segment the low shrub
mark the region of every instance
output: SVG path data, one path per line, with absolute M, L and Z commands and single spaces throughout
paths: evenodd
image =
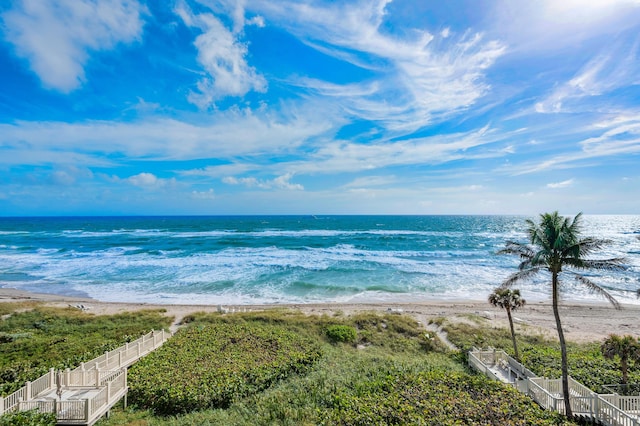
M 326 330 L 326 334 L 330 341 L 337 343 L 355 343 L 357 336 L 357 332 L 355 328 L 347 325 L 329 325 Z
M 35 409 L 30 411 L 21 411 L 9 413 L 0 416 L 0 426 L 55 426 L 57 423 L 55 414 L 51 413 L 41 413 Z
M 556 425 L 569 424 L 561 415 L 543 410 L 513 388 L 477 375 L 436 371 L 412 373 L 396 373 L 384 371 L 355 386 L 337 390 L 330 403 L 329 419 L 321 424 L 357 425 L 384 424 L 491 425 Z
M 10 394 L 22 386 L 28 380 L 35 380 L 51 368 L 75 368 L 82 362 L 92 359 L 129 341 L 134 340 L 153 329 L 159 329 L 169 326 L 171 319 L 163 315 L 165 310 L 149 310 L 113 315 L 93 315 L 74 308 L 63 309 L 21 304 L 3 303 L 2 312 L 6 312 L 0 324 L 0 391 L 0 395 Z
M 250 323 L 228 324 L 220 323 L 195 325 L 178 333 L 160 348 L 133 366 L 129 374 L 130 401 L 140 407 L 152 410 L 155 414 L 172 415 L 210 408 L 226 408 L 234 401 L 263 390 L 272 384 L 293 374 L 304 371 L 321 357 L 319 346 L 313 341 L 277 325 Z

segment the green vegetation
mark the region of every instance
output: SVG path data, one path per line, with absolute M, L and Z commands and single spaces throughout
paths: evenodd
M 529 245 L 513 241 L 506 241 L 506 247 L 499 253 L 518 255 L 521 261 L 518 270 L 503 283 L 503 287 L 509 287 L 517 282 L 527 280 L 542 272 L 549 272 L 551 279 L 552 306 L 561 350 L 561 378 L 565 412 L 569 418 L 573 417 L 569 396 L 567 347 L 559 313 L 559 302 L 561 277 L 569 273 L 578 282 L 590 290 L 603 296 L 618 309 L 620 305 L 606 290 L 576 271 L 589 270 L 623 270 L 624 258 L 601 259 L 595 260 L 586 257 L 605 245 L 609 241 L 588 237 L 582 237 L 580 223 L 581 213 L 577 214 L 573 220 L 561 217 L 557 212 L 541 214 L 539 224 L 531 220 L 526 220 Z
M 57 422 L 54 414 L 50 413 L 41 413 L 36 410 L 26 411 L 5 414 L 0 417 L 0 426 L 55 426 Z
M 326 333 L 327 337 L 334 343 L 342 342 L 347 343 L 352 343 L 356 341 L 357 336 L 357 332 L 355 328 L 347 325 L 331 325 L 327 328 Z
M 112 413 L 110 420 L 104 420 L 100 425 L 288 425 L 461 424 L 548 425 L 569 424 L 559 415 L 543 411 L 534 403 L 511 388 L 470 373 L 465 365 L 446 352 L 441 343 L 425 332 L 414 319 L 403 315 L 364 312 L 349 316 L 305 316 L 297 311 L 271 311 L 226 315 L 195 314 L 186 319 L 189 328 L 180 332 L 158 351 L 131 369 L 129 402 L 133 405 L 129 409 Z M 181 393 L 180 377 L 173 375 L 173 379 L 158 378 L 147 371 L 146 363 L 164 363 L 159 369 L 174 369 L 188 376 L 193 373 L 186 360 L 194 352 L 217 351 L 217 357 L 232 361 L 233 366 L 203 357 L 208 370 L 202 374 L 217 378 L 209 380 L 207 385 L 189 380 L 188 387 L 205 394 L 221 387 L 221 378 L 231 371 L 252 378 L 230 392 L 219 406 L 180 414 L 183 410 L 158 415 L 162 410 L 144 408 L 144 400 L 134 396 L 138 387 L 150 382 L 162 383 L 150 396 L 168 392 Z M 269 382 L 268 388 L 251 383 L 258 376 L 249 374 L 265 359 L 265 343 L 276 336 L 303 348 L 297 353 L 290 353 L 279 360 L 277 365 L 293 365 L 302 354 L 311 354 L 312 363 L 294 369 Z M 251 333 L 252 345 L 246 345 L 241 341 L 247 333 Z M 211 392 L 207 398 L 210 407 L 215 406 L 211 398 L 217 392 Z M 222 348 L 222 341 L 230 342 L 235 338 L 235 343 Z M 345 336 L 346 344 L 334 342 Z M 242 347 L 236 352 L 233 345 Z M 268 374 L 267 368 L 259 374 Z
M 320 358 L 319 346 L 313 341 L 280 327 L 262 324 L 231 324 L 213 323 L 191 327 L 181 331 L 160 348 L 136 364 L 129 375 L 130 400 L 140 407 L 151 409 L 154 413 L 163 415 L 184 413 L 210 408 L 226 408 L 235 400 L 262 391 L 276 381 L 281 380 L 294 373 L 301 373 Z
M 512 290 L 507 288 L 497 288 L 488 296 L 488 302 L 494 306 L 499 307 L 506 310 L 508 318 L 514 351 L 516 360 L 520 360 L 519 356 L 512 316 L 512 312 L 518 309 L 526 304 L 526 301 L 520 296 L 520 291 L 516 289 Z
M 164 310 L 150 310 L 106 316 L 98 316 L 86 313 L 74 308 L 51 308 L 33 304 L 0 303 L 0 310 L 2 317 L 0 324 L 0 393 L 5 396 L 22 387 L 27 380 L 35 380 L 51 368 L 75 368 L 82 362 L 92 359 L 129 341 L 134 340 L 153 329 L 161 329 L 168 326 L 172 320 L 163 315 Z
M 581 344 L 567 342 L 568 366 L 572 377 L 594 391 L 601 393 L 609 393 L 602 386 L 622 383 L 623 378 L 619 367 L 616 362 L 605 358 L 601 352 L 601 344 L 597 342 Z M 548 340 L 540 335 L 521 333 L 517 336 L 518 345 L 521 349 L 521 362 L 537 375 L 552 378 L 561 378 L 561 354 L 560 347 L 557 341 Z M 463 323 L 454 324 L 445 322 L 444 326 L 450 340 L 459 347 L 467 350 L 474 346 L 479 347 L 491 346 L 505 351 L 513 356 L 513 349 L 510 339 L 510 334 L 506 329 L 490 327 L 488 321 L 484 320 L 478 324 L 474 325 Z M 640 364 L 635 364 L 628 369 L 629 382 L 640 382 Z
M 612 334 L 602 343 L 600 349 L 604 357 L 611 360 L 618 358 L 620 361 L 620 368 L 622 376 L 621 385 L 628 385 L 628 369 L 629 361 L 632 361 L 636 363 L 640 361 L 640 341 L 636 338 L 630 335 L 621 336 Z
M 193 314 L 184 319 L 186 326 L 162 347 L 136 364 L 129 372 L 129 408 L 113 410 L 110 418 L 99 421 L 100 426 L 125 425 L 330 425 L 407 424 L 469 425 L 473 424 L 530 425 L 573 425 L 557 414 L 544 411 L 529 399 L 509 387 L 470 372 L 458 354 L 450 354 L 439 341 L 428 333 L 411 317 L 388 313 L 364 312 L 349 316 L 307 316 L 297 311 L 269 310 L 263 312 L 228 314 Z M 59 310 L 55 314 L 67 320 L 53 320 L 54 313 L 44 310 L 51 319 L 44 324 L 65 323 L 66 327 L 85 316 L 99 322 L 107 319 L 68 310 Z M 22 324 L 19 329 L 2 328 L 5 336 L 30 332 Z M 508 331 L 502 329 L 504 343 L 511 347 Z M 130 323 L 136 322 L 138 317 L 134 313 L 127 318 Z M 43 424 L 26 420 L 23 424 Z M 484 331 L 473 329 L 472 333 L 480 334 Z M 440 323 L 448 327 L 447 321 L 440 319 Z M 26 313 L 12 313 L 11 317 Z M 107 322 L 116 321 L 113 316 Z

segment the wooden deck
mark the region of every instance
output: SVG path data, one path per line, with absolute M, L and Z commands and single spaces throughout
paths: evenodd
M 517 389 L 526 394 L 544 408 L 564 414 L 565 410 L 561 380 L 538 377 L 504 352 L 492 350 L 484 351 L 474 349 L 469 354 L 469 364 L 475 369 L 493 379 L 514 385 Z M 598 394 L 570 377 L 569 381 L 570 395 L 570 402 L 574 415 L 594 420 L 605 426 L 640 426 L 640 396 L 624 396 L 616 394 Z
M 43 412 L 56 413 L 59 425 L 92 425 L 109 411 L 127 392 L 127 367 L 160 346 L 170 337 L 171 333 L 162 331 L 153 331 L 139 339 L 82 364 L 74 370 L 69 369 L 58 372 L 53 369 L 35 381 L 26 383 L 24 387 L 4 398 L 0 398 L 0 415 L 10 411 L 37 409 Z

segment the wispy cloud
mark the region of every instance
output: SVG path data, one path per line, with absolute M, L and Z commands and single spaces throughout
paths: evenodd
M 359 118 L 379 122 L 392 131 L 409 132 L 467 109 L 488 91 L 489 85 L 483 78 L 486 71 L 504 51 L 504 46 L 496 41 L 486 40 L 478 33 L 454 34 L 450 31 L 433 34 L 421 29 L 402 34 L 391 34 L 383 29 L 387 0 L 372 2 L 366 1 L 318 6 L 309 2 L 259 2 L 257 7 L 267 18 L 278 22 L 310 46 L 356 66 L 375 71 L 376 75 L 371 81 L 348 84 L 307 79 L 293 81 L 320 95 L 336 98 L 347 112 Z
M 398 177 L 391 175 L 386 176 L 373 176 L 359 177 L 344 185 L 343 188 L 352 188 L 354 189 L 372 187 L 382 187 L 399 183 L 398 182 Z
M 253 177 L 244 177 L 238 178 L 231 176 L 224 177 L 222 181 L 227 184 L 232 185 L 243 185 L 250 188 L 271 189 L 300 190 L 304 190 L 304 187 L 300 184 L 296 184 L 290 182 L 293 177 L 293 173 L 287 173 L 270 180 L 260 180 Z
M 547 188 L 554 189 L 565 188 L 573 185 L 574 181 L 574 179 L 570 179 L 564 181 L 552 183 L 548 183 L 546 186 Z
M 190 160 L 200 158 L 229 158 L 242 155 L 258 155 L 268 152 L 272 154 L 291 150 L 311 138 L 317 137 L 333 129 L 333 124 L 324 119 L 318 119 L 309 111 L 290 109 L 287 115 L 234 110 L 219 114 L 205 124 L 196 124 L 165 118 L 143 120 L 131 123 L 119 122 L 89 121 L 81 123 L 47 122 L 18 122 L 14 124 L 0 124 L 0 143 L 5 151 L 10 151 L 18 157 L 21 164 L 49 164 L 53 161 L 71 163 L 80 161 L 86 164 L 104 166 L 115 162 L 108 154 L 124 155 L 129 159 L 137 159 L 149 161 L 160 160 Z M 10 158 L 3 158 L 0 163 L 13 160 Z
M 590 105 L 583 102 L 577 104 L 582 98 L 598 96 L 625 86 L 637 84 L 640 71 L 640 62 L 638 56 L 638 46 L 634 45 L 631 49 L 612 46 L 607 46 L 607 52 L 594 58 L 577 73 L 573 78 L 557 87 L 543 99 L 535 104 L 535 111 L 542 113 L 573 112 L 587 109 Z M 605 105 L 599 103 L 591 109 L 602 110 Z M 612 50 L 619 50 L 614 54 Z
M 612 157 L 624 155 L 635 155 L 640 153 L 640 118 L 631 111 L 624 115 L 620 115 L 614 118 L 600 121 L 590 126 L 589 130 L 594 136 L 580 140 L 576 143 L 564 148 L 564 152 L 555 152 L 545 156 L 541 156 L 537 161 L 528 161 L 502 167 L 500 170 L 514 175 L 519 175 L 554 170 L 583 167 L 593 167 L 608 159 L 610 162 Z
M 512 50 L 523 52 L 560 51 L 569 46 L 577 46 L 591 39 L 605 35 L 613 37 L 636 25 L 640 16 L 640 3 L 636 0 L 595 0 L 591 1 L 575 0 L 544 0 L 533 2 L 518 3 L 508 0 L 502 0 L 494 3 L 488 13 L 493 26 L 493 31 L 506 39 Z
M 208 75 L 198 82 L 196 91 L 192 92 L 188 100 L 203 109 L 208 107 L 226 96 L 242 96 L 251 91 L 264 92 L 267 88 L 267 82 L 265 78 L 247 63 L 246 57 L 248 52 L 247 45 L 240 40 L 242 29 L 244 25 L 244 11 L 239 2 L 234 11 L 234 29 L 228 29 L 219 18 L 212 13 L 194 14 L 185 3 L 181 2 L 175 10 L 187 26 L 199 28 L 203 32 L 195 39 L 194 44 L 198 51 L 198 60 Z M 263 20 L 255 19 L 249 22 L 258 25 L 263 25 Z
M 211 188 L 206 191 L 195 191 L 195 190 L 191 192 L 191 197 L 195 199 L 204 200 L 212 200 L 216 198 L 214 189 Z
M 147 10 L 135 0 L 103 0 L 98 2 L 87 0 L 71 0 L 37 1 L 19 0 L 1 16 L 6 39 L 13 44 L 17 55 L 27 60 L 31 68 L 38 76 L 45 87 L 67 93 L 79 87 L 85 79 L 84 67 L 93 51 L 108 50 L 113 48 L 119 43 L 129 43 L 140 38 L 142 31 L 143 23 L 141 15 Z
M 361 144 L 344 141 L 336 141 L 325 144 L 310 156 L 307 161 L 300 163 L 292 163 L 290 168 L 299 173 L 322 173 L 355 172 L 380 169 L 393 166 L 419 165 L 429 165 L 440 164 L 461 159 L 500 157 L 508 154 L 503 149 L 480 149 L 502 139 L 503 135 L 496 138 L 489 126 L 484 127 L 470 132 L 411 139 L 395 142 L 386 142 L 366 144 Z

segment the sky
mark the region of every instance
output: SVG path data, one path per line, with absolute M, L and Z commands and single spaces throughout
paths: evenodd
M 592 214 L 640 214 L 640 0 L 541 0 L 536 2 L 504 0 L 369 0 L 361 1 L 255 0 L 15 0 L 0 3 L 0 216 L 68 215 L 373 214 L 534 214 L 550 211 Z

